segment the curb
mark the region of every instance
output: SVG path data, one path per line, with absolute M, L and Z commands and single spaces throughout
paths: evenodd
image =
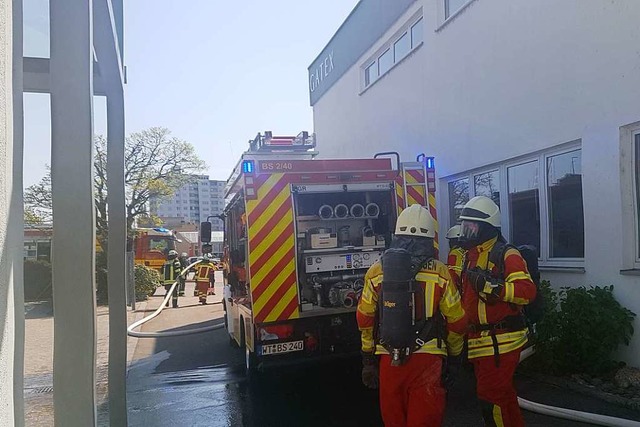
M 582 394 L 597 398 L 606 402 L 620 406 L 635 411 L 640 412 L 640 399 L 636 398 L 629 398 L 601 390 L 592 385 L 581 384 L 572 380 L 560 377 L 556 377 L 542 374 L 526 372 L 528 373 L 519 373 L 521 376 L 530 378 L 536 381 L 556 386 L 564 389 L 568 389 Z

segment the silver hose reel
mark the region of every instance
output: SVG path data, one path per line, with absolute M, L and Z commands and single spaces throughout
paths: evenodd
M 378 204 L 374 203 L 368 203 L 365 209 L 366 216 L 371 217 L 378 217 L 380 212 L 380 209 Z
M 344 204 L 338 204 L 333 208 L 335 218 L 347 218 L 349 214 L 349 208 Z
M 321 219 L 329 219 L 333 217 L 334 215 L 334 209 L 332 206 L 328 205 L 324 204 L 326 205 L 322 205 L 319 209 L 318 214 Z
M 350 209 L 350 213 L 352 217 L 356 218 L 360 218 L 364 216 L 365 214 L 365 207 L 361 204 L 355 203 L 357 204 L 352 205 Z

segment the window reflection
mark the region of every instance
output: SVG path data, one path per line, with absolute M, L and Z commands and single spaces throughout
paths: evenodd
M 508 179 L 510 231 L 510 242 L 516 245 L 530 244 L 535 246 L 540 250 L 540 215 L 538 181 L 538 160 L 508 168 Z
M 23 0 L 23 56 L 27 57 L 50 58 L 50 45 L 49 4 L 49 0 Z
M 474 180 L 474 190 L 476 196 L 485 196 L 491 199 L 500 207 L 500 191 L 499 172 L 496 170 L 475 175 Z
M 464 206 L 469 200 L 469 178 L 464 178 L 456 181 L 448 182 L 449 200 L 450 220 L 450 224 L 453 225 L 458 223 L 458 219 Z
M 569 257 L 584 257 L 584 223 L 581 172 L 581 151 L 577 150 L 547 158 L 547 186 L 549 209 L 550 257 L 554 258 Z

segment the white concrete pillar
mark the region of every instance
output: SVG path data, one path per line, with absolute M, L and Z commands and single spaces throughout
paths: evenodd
M 95 245 L 95 218 L 93 186 L 93 55 L 92 0 L 57 0 L 50 2 L 50 52 L 52 162 L 53 244 L 54 352 L 53 375 L 55 426 L 87 427 L 96 425 L 95 363 L 96 359 Z
M 126 222 L 124 168 L 125 144 L 124 99 L 121 84 L 109 88 L 107 96 L 107 179 L 109 195 L 108 214 L 108 287 L 109 309 L 109 401 L 110 426 L 127 426 L 126 376 L 127 348 L 126 271 Z
M 15 421 L 14 388 L 14 363 L 15 335 L 14 276 L 14 255 L 15 247 L 11 248 L 11 228 L 13 224 L 10 207 L 12 199 L 13 185 L 13 59 L 13 35 L 12 14 L 13 6 L 11 0 L 0 0 L 0 396 L 4 397 L 0 400 L 0 426 L 13 426 Z

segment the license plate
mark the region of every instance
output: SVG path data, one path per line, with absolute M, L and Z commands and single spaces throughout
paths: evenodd
M 286 353 L 300 351 L 304 350 L 303 342 L 302 340 L 298 341 L 279 343 L 263 345 L 261 349 L 261 354 L 266 355 Z

